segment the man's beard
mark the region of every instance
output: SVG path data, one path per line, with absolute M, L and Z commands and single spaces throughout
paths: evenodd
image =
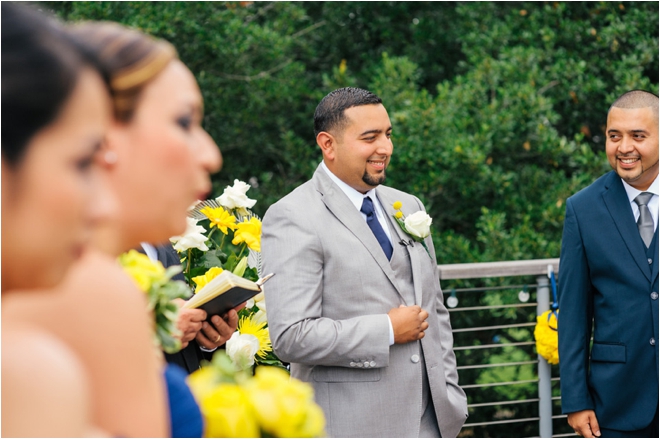
M 384 182 L 386 178 L 386 174 L 384 170 L 383 170 L 382 174 L 375 176 L 370 175 L 366 170 L 362 178 L 363 182 L 372 187 L 376 187 Z

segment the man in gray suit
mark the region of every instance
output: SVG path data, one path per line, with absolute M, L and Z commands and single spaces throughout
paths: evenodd
M 325 410 L 328 435 L 341 437 L 456 437 L 467 417 L 466 397 L 459 385 L 449 315 L 443 303 L 431 237 L 424 240 L 429 252 L 402 229 L 393 218 L 395 201 L 401 203 L 401 212 L 406 216 L 425 209 L 416 197 L 382 185 L 392 152 L 391 123 L 380 98 L 365 90 L 343 87 L 327 95 L 318 105 L 314 117 L 316 140 L 324 159 L 310 180 L 270 207 L 263 220 L 262 252 L 264 272 L 276 273 L 265 288 L 271 340 L 278 358 L 291 363 L 292 376 L 313 384 L 317 403 Z

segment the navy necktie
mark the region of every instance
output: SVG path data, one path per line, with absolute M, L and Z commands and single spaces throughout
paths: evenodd
M 374 208 L 373 203 L 370 197 L 365 197 L 360 211 L 367 216 L 367 224 L 374 234 L 388 259 L 390 261 L 393 251 L 393 247 L 378 220 Z

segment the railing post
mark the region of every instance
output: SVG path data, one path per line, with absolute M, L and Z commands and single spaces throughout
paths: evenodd
M 540 437 L 548 438 L 552 437 L 553 432 L 552 419 L 552 400 L 551 377 L 551 371 L 550 364 L 542 357 L 538 354 L 538 376 L 539 380 L 538 384 L 539 402 L 539 433 Z M 537 276 L 537 316 L 550 309 L 550 296 L 549 281 L 547 276 Z

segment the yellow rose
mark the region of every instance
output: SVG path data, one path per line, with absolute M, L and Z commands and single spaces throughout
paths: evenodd
M 228 229 L 235 230 L 236 226 L 236 217 L 226 210 L 221 207 L 215 208 L 209 207 L 211 206 L 207 206 L 200 210 L 200 213 L 204 214 L 211 222 L 211 228 L 214 226 L 221 230 L 226 236 L 228 233 Z
M 275 367 L 262 367 L 257 368 L 253 379 L 247 382 L 245 386 L 254 407 L 262 429 L 268 434 L 278 437 L 307 437 L 322 436 L 324 432 L 325 421 L 322 410 L 313 400 L 313 391 L 310 385 L 295 379 L 291 379 L 286 371 Z
M 196 285 L 195 291 L 197 292 L 212 280 L 224 271 L 221 267 L 212 267 L 203 275 L 197 276 L 192 278 Z
M 164 280 L 166 271 L 162 264 L 158 261 L 151 261 L 148 256 L 134 250 L 128 252 L 123 254 L 119 257 L 119 261 L 123 268 L 135 282 L 139 289 L 145 292 L 149 290 L 154 283 Z
M 260 242 L 261 238 L 261 231 L 262 225 L 260 219 L 253 217 L 249 219 L 237 224 L 232 242 L 235 245 L 245 242 L 250 249 L 260 252 L 261 250 Z
M 217 379 L 217 374 L 212 367 L 204 367 L 197 370 L 189 375 L 186 380 L 191 390 L 197 401 L 203 400 L 214 388 L 219 383 Z
M 217 386 L 200 401 L 200 408 L 205 420 L 205 437 L 260 437 L 259 426 L 249 399 L 244 389 L 235 384 L 224 383 Z

